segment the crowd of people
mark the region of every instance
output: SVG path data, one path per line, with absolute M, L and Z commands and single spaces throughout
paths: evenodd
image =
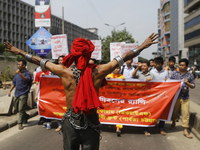
M 170 79 L 183 80 L 184 82 L 183 86 L 180 93 L 177 101 L 175 105 L 174 110 L 172 117 L 172 124 L 170 128 L 171 130 L 175 129 L 175 122 L 177 118 L 178 113 L 181 106 L 181 111 L 183 123 L 182 125 L 184 129 L 184 135 L 188 138 L 192 138 L 192 136 L 188 133 L 187 129 L 189 128 L 189 88 L 193 88 L 195 87 L 194 76 L 193 74 L 188 72 L 187 70 L 189 62 L 186 58 L 180 59 L 179 62 L 179 68 L 175 67 L 176 60 L 174 56 L 172 56 L 168 58 L 169 66 L 163 67 L 164 61 L 162 57 L 157 57 L 148 61 L 140 61 L 139 60 L 138 65 L 135 69 L 132 65 L 131 67 L 132 59 L 127 61 L 126 60 L 126 65 L 125 65 L 120 68 L 119 67 L 115 69 L 112 73 L 106 76 L 107 79 L 116 78 L 122 78 L 123 80 L 132 78 L 141 79 L 145 79 L 146 82 L 153 80 L 165 80 L 165 81 Z M 166 135 L 166 132 L 164 131 L 165 121 L 160 121 L 158 127 L 159 125 L 159 130 L 161 135 Z M 119 136 L 121 132 L 120 130 L 124 127 L 121 125 L 116 125 L 116 131 L 118 136 Z M 148 128 L 144 128 L 144 134 L 150 137 L 150 133 L 148 132 Z
M 4 44 L 8 51 L 23 56 L 28 61 L 41 66 L 41 68 L 37 68 L 38 72 L 35 76 L 33 83 L 36 83 L 36 88 L 42 75 L 54 74 L 61 78 L 65 90 L 67 107 L 67 111 L 64 115 L 62 124 L 58 124 L 58 132 L 62 127 L 63 139 L 63 145 L 64 149 L 79 149 L 79 145 L 81 145 L 83 149 L 90 149 L 92 150 L 99 149 L 99 138 L 100 130 L 99 126 L 100 124 L 97 112 L 97 108 L 102 106 L 99 100 L 97 90 L 98 92 L 100 87 L 106 84 L 105 78 L 120 78 L 124 80 L 131 78 L 145 79 L 147 82 L 154 80 L 182 79 L 184 83 L 178 99 L 173 113 L 171 129 L 175 129 L 175 120 L 180 106 L 183 118 L 184 136 L 191 139 L 192 137 L 187 130 L 189 126 L 189 88 L 195 88 L 194 77 L 191 73 L 187 72 L 188 63 L 188 59 L 179 59 L 179 69 L 174 67 L 175 61 L 174 57 L 169 57 L 169 66 L 163 69 L 163 58 L 157 56 L 154 60 L 138 62 L 137 68 L 135 68 L 131 65 L 133 57 L 139 55 L 141 51 L 158 42 L 154 42 L 158 38 L 157 34 L 151 34 L 141 45 L 121 56 L 116 57 L 115 59 L 108 63 L 100 62 L 101 65 L 95 65 L 96 60 L 90 58 L 91 54 L 94 49 L 94 46 L 91 41 L 81 38 L 77 38 L 73 43 L 71 49 L 71 53 L 67 56 L 58 59 L 58 63 L 56 64 L 44 59 L 28 54 L 22 50 L 18 49 L 8 42 Z M 19 121 L 18 119 L 19 129 L 23 129 L 23 123 L 27 122 L 29 117 L 25 111 L 25 101 L 27 101 L 28 93 L 30 88 L 31 74 L 26 69 L 26 61 L 22 60 L 18 60 L 18 69 L 14 78 L 13 83 L 8 94 L 10 96 L 11 91 L 16 87 L 15 94 L 16 109 L 19 109 Z M 159 127 L 160 134 L 166 135 L 164 128 L 165 122 L 160 120 Z M 49 129 L 51 128 L 49 119 L 41 119 L 39 122 L 43 121 L 43 126 Z M 120 135 L 123 125 L 116 125 L 116 132 Z M 148 128 L 144 128 L 145 135 L 149 136 Z M 92 101 L 93 103 L 88 106 L 87 105 L 86 101 Z M 71 66 L 75 61 L 75 64 L 72 68 Z M 36 92 L 36 101 L 37 99 L 37 90 Z M 126 66 L 122 65 L 126 62 Z

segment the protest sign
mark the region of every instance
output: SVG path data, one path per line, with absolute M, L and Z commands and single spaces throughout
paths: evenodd
M 95 48 L 91 56 L 91 58 L 93 58 L 97 60 L 101 60 L 102 58 L 101 44 L 101 40 L 92 40 L 90 41 L 94 44 Z
M 121 46 L 121 55 L 122 55 L 130 51 L 131 50 L 132 50 L 138 47 L 138 45 L 134 43 L 122 43 Z M 138 56 L 136 57 L 134 57 L 133 60 L 132 65 L 138 65 Z
M 67 36 L 66 34 L 63 34 L 59 35 L 55 35 L 51 37 L 51 45 L 52 51 L 51 49 L 52 55 L 52 59 L 58 59 L 59 56 L 63 55 L 65 56 L 69 54 L 68 51 Z

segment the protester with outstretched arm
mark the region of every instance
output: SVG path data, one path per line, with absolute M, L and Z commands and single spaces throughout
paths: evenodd
M 82 38 L 78 38 L 73 41 L 71 48 L 71 53 L 63 58 L 63 65 L 57 65 L 46 60 L 29 54 L 19 49 L 18 49 L 8 42 L 4 44 L 7 51 L 23 56 L 27 60 L 42 67 L 47 69 L 53 73 L 61 78 L 65 91 L 66 97 L 67 111 L 64 115 L 63 128 L 62 126 L 64 149 L 68 150 L 75 149 L 79 149 L 81 143 L 82 149 L 95 150 L 99 150 L 99 124 L 98 115 L 96 111 L 97 107 L 103 108 L 103 106 L 99 100 L 98 96 L 98 92 L 100 87 L 105 85 L 105 76 L 112 72 L 116 68 L 122 66 L 124 62 L 135 57 L 140 54 L 140 52 L 152 45 L 159 42 L 154 42 L 158 37 L 158 35 L 153 33 L 139 46 L 135 49 L 129 51 L 121 56 L 116 57 L 109 63 L 97 66 L 97 65 L 88 64 L 88 62 L 94 49 L 94 46 L 91 41 Z M 70 67 L 75 60 L 76 66 Z

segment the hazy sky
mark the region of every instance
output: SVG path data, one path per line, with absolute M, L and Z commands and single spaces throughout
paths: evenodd
M 109 24 L 113 26 L 116 26 L 124 22 L 126 23 L 121 26 L 116 27 L 116 30 L 121 30 L 126 26 L 127 31 L 131 33 L 134 39 L 139 42 L 139 46 L 151 33 L 156 32 L 157 34 L 157 12 L 160 5 L 160 0 L 51 0 L 51 4 L 52 4 L 51 8 L 52 14 L 57 15 L 55 16 L 61 17 L 62 13 L 62 6 L 64 6 L 65 11 L 64 15 L 66 20 L 83 28 L 93 28 L 93 27 L 98 29 L 98 35 L 102 37 L 106 37 L 107 35 L 111 35 L 111 31 L 113 30 L 113 27 L 109 27 L 105 25 L 105 23 Z M 148 59 L 153 58 L 152 53 L 153 52 L 157 51 L 157 45 L 154 45 L 144 51 L 140 55 L 143 57 Z M 34 6 L 34 0 L 21 0 L 28 3 Z

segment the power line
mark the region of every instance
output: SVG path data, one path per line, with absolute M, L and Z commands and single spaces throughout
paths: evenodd
M 93 3 L 89 0 L 87 0 L 90 5 L 99 18 L 102 22 L 104 25 L 105 23 L 105 22 L 103 18 L 96 8 L 95 7 Z

